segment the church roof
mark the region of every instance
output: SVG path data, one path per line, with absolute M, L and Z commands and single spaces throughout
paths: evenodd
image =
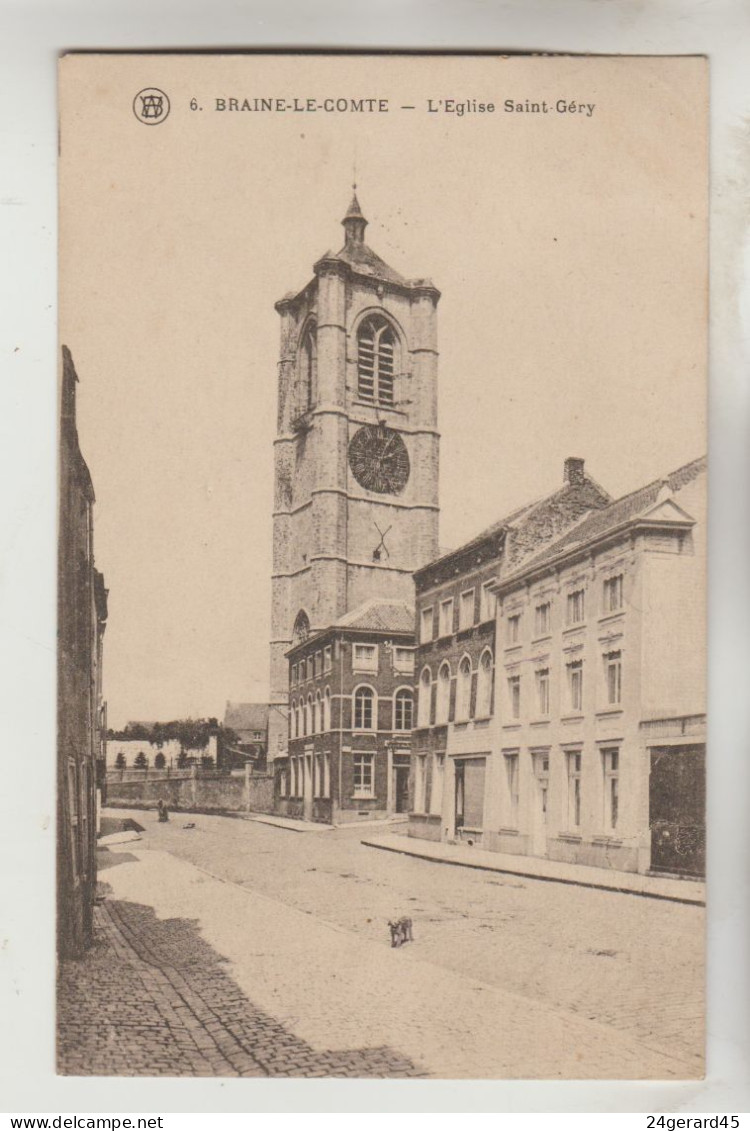
M 403 286 L 408 285 L 407 280 L 400 274 L 392 268 L 365 243 L 355 243 L 347 241 L 342 249 L 335 253 L 328 251 L 318 262 L 334 259 L 345 263 L 358 273 L 387 282 Z
M 415 611 L 413 606 L 402 601 L 374 598 L 351 611 L 335 622 L 333 627 L 369 631 L 385 631 L 414 634 Z

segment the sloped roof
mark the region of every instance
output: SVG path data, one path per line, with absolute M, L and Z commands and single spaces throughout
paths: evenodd
M 268 703 L 248 703 L 227 701 L 224 719 L 224 725 L 239 733 L 246 731 L 265 731 L 268 725 L 269 707 Z
M 402 286 L 408 285 L 406 279 L 387 264 L 365 243 L 347 241 L 342 249 L 335 253 L 329 251 L 324 254 L 319 261 L 334 259 L 345 263 L 357 272 L 391 283 Z
M 368 631 L 387 631 L 405 633 L 414 633 L 415 613 L 414 607 L 405 602 L 375 598 L 353 610 L 335 622 L 334 627 Z
M 582 484 L 567 483 L 550 494 L 518 508 L 492 524 L 466 543 L 442 555 L 417 571 L 417 577 L 443 562 L 468 553 L 504 531 L 511 542 L 505 548 L 512 561 L 516 561 L 545 540 L 550 540 L 566 519 L 567 512 L 569 522 L 576 521 L 579 515 L 611 502 L 611 498 L 589 474 L 584 474 Z M 570 518 L 571 503 L 573 512 Z
M 606 507 L 588 512 L 559 538 L 554 540 L 539 554 L 527 557 L 521 570 L 516 570 L 503 579 L 503 583 L 540 566 L 556 558 L 567 550 L 571 550 L 579 545 L 587 545 L 633 520 L 654 506 L 663 488 L 667 487 L 672 492 L 676 492 L 706 471 L 707 459 L 703 456 L 685 465 L 663 478 L 658 479 L 614 501 Z

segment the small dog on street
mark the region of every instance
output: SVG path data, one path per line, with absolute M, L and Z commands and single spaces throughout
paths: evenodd
M 411 918 L 403 917 L 396 920 L 388 922 L 391 934 L 391 947 L 400 947 L 403 943 L 413 941 L 412 922 Z

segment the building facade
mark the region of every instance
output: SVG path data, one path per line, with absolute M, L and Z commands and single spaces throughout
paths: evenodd
M 497 530 L 417 574 L 417 618 L 422 634 L 417 651 L 417 710 L 413 746 L 411 835 L 475 844 L 491 850 L 623 870 L 701 876 L 705 865 L 705 702 L 706 460 L 702 458 L 614 502 L 592 484 L 592 502 L 574 518 L 575 493 L 559 513 L 559 495 L 512 517 Z M 566 461 L 566 480 L 585 478 L 580 461 Z M 556 534 L 538 517 L 558 511 Z M 497 600 L 495 623 L 489 619 L 492 597 Z M 489 666 L 493 669 L 491 691 L 486 684 Z
M 465 545 L 424 567 L 415 574 L 417 651 L 416 672 L 416 711 L 412 765 L 410 835 L 433 840 L 461 840 L 482 843 L 485 835 L 485 801 L 495 740 L 496 599 L 494 586 L 503 573 L 543 547 L 587 513 L 607 505 L 611 498 L 585 472 L 583 461 L 573 458 L 565 462 L 563 486 L 548 496 L 510 514 Z
M 276 811 L 283 816 L 333 823 L 382 818 L 398 812 L 407 815 L 413 706 L 414 650 L 414 608 L 404 602 L 373 599 L 327 628 L 295 646 L 288 652 L 290 705 L 289 710 L 288 757 L 274 760 Z
M 92 942 L 92 921 L 96 882 L 97 799 L 104 782 L 104 710 L 101 695 L 102 646 L 107 617 L 107 594 L 102 576 L 94 566 L 93 523 L 94 492 L 91 477 L 80 450 L 76 421 L 76 386 L 78 380 L 70 350 L 63 346 L 60 437 L 58 579 L 57 920 L 57 944 L 60 957 L 78 957 Z
M 428 279 L 405 280 L 370 249 L 363 238 L 367 224 L 355 195 L 344 219 L 345 244 L 338 253 L 325 253 L 313 266 L 314 278 L 300 291 L 289 294 L 276 304 L 281 321 L 274 501 L 269 759 L 288 754 L 288 650 L 373 598 L 413 602 L 413 572 L 436 556 L 438 547 L 437 308 L 440 293 Z
M 706 460 L 700 459 L 586 517 L 546 549 L 500 579 L 493 588 L 498 598 L 498 658 L 496 668 L 496 741 L 485 803 L 483 844 L 492 849 L 629 871 L 703 875 L 705 864 L 705 714 Z

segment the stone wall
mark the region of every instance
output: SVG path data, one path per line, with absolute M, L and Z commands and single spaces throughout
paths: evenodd
M 196 769 L 187 775 L 159 774 L 153 771 L 139 778 L 110 773 L 107 781 L 106 806 L 125 808 L 155 808 L 161 798 L 170 810 L 190 812 L 273 812 L 273 777 L 269 775 L 237 775 L 206 772 Z

